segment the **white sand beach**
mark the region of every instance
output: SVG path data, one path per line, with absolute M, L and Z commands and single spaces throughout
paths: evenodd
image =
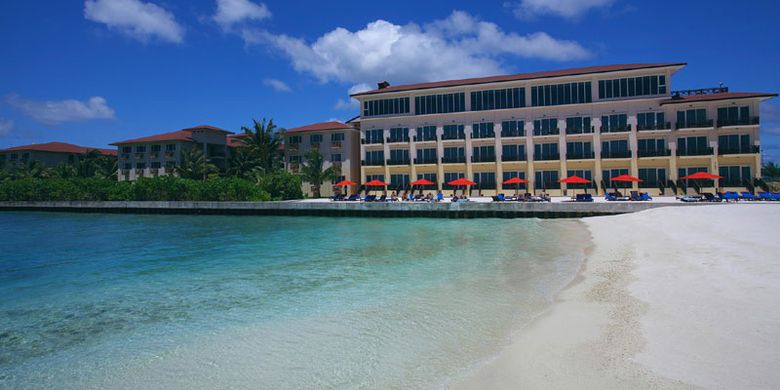
M 510 344 L 499 355 L 453 386 L 466 389 L 665 389 L 692 388 L 725 389 L 780 389 L 780 214 L 780 204 L 720 204 L 710 206 L 660 208 L 633 214 L 585 219 L 595 244 L 578 278 L 563 291 L 550 309 L 514 336 Z

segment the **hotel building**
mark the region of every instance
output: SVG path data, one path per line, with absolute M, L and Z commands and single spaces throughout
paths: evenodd
M 653 195 L 681 193 L 695 187 L 745 190 L 760 184 L 760 152 L 759 102 L 778 95 L 770 93 L 729 92 L 725 87 L 672 92 L 672 77 L 685 63 L 615 65 L 393 86 L 383 81 L 377 89 L 352 95 L 360 104 L 360 182 L 378 179 L 389 183 L 391 189 L 404 188 L 413 180 L 424 178 L 438 184 L 435 189 L 450 190 L 446 183 L 462 176 L 477 183 L 476 191 L 489 195 L 504 191 L 514 191 L 515 187 L 502 188 L 501 182 L 512 177 L 528 179 L 525 191 L 562 195 L 568 188 L 557 181 L 572 174 L 592 180 L 591 188 L 601 194 L 616 186 L 649 192 Z M 698 171 L 707 171 L 725 177 L 713 182 L 689 183 L 678 178 Z M 609 180 L 624 173 L 643 179 L 641 183 L 617 183 Z
M 180 164 L 183 151 L 195 147 L 201 148 L 205 156 L 223 172 L 227 169 L 230 148 L 239 142 L 229 136 L 232 132 L 212 126 L 203 125 L 172 132 L 112 143 L 118 148 L 118 181 L 135 180 L 140 177 L 164 176 L 175 172 L 175 167 Z
M 294 173 L 300 173 L 301 167 L 305 162 L 306 154 L 313 149 L 317 149 L 323 157 L 324 162 L 323 169 L 333 166 L 339 168 L 340 176 L 330 183 L 323 183 L 320 190 L 322 196 L 331 196 L 337 191 L 341 191 L 341 188 L 334 188 L 333 184 L 343 180 L 349 180 L 360 184 L 360 162 L 356 158 L 360 153 L 360 133 L 359 129 L 351 125 L 336 121 L 317 123 L 290 129 L 284 131 L 284 152 L 285 170 Z M 308 197 L 313 195 L 313 187 L 304 182 L 303 191 Z M 355 187 L 349 190 L 354 191 Z
M 105 156 L 116 157 L 117 154 L 116 150 L 88 147 L 59 142 L 50 142 L 48 143 L 36 144 L 13 147 L 0 150 L 0 166 L 8 164 L 26 164 L 32 161 L 38 161 L 47 167 L 53 167 L 65 163 L 75 163 L 81 155 L 93 150 L 96 150 Z

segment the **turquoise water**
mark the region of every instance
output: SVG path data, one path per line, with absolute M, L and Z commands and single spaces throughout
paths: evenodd
M 0 387 L 23 388 L 436 388 L 456 379 L 493 355 L 508 342 L 509 335 L 544 309 L 553 297 L 577 273 L 589 236 L 578 221 L 505 220 L 379 219 L 340 218 L 124 215 L 0 212 Z

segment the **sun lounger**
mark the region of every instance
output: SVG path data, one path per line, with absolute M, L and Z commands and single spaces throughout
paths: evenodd
M 741 192 L 739 196 L 739 199 L 747 200 L 752 201 L 757 200 L 758 198 L 750 192 Z
M 758 195 L 759 199 L 765 201 L 770 201 L 774 200 L 773 194 L 766 192 L 759 192 Z
M 772 194 L 773 196 L 773 200 L 776 201 L 780 201 L 780 192 L 776 192 Z
M 356 194 L 352 194 L 354 195 L 351 195 L 345 200 L 350 201 L 358 201 L 360 200 L 360 196 Z
M 640 193 L 640 201 L 652 201 L 652 196 L 651 198 L 647 192 L 643 192 L 645 193 Z
M 702 197 L 703 196 L 705 201 L 712 202 L 720 202 L 723 200 L 719 197 L 717 197 L 711 193 L 702 193 Z
M 577 194 L 575 200 L 575 202 L 592 202 L 594 201 L 591 194 Z
M 701 201 L 701 197 L 700 196 L 686 195 L 679 198 L 682 202 L 699 202 Z
M 377 198 L 376 195 L 367 195 L 364 200 L 366 202 L 372 202 L 376 201 Z
M 721 196 L 722 199 L 727 201 L 736 201 L 739 199 L 739 195 L 736 192 L 728 191 Z

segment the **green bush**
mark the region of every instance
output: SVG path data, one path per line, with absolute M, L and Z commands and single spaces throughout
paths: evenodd
M 302 184 L 300 176 L 287 172 L 281 171 L 263 175 L 258 178 L 258 185 L 270 194 L 270 195 L 273 200 L 278 200 L 303 199 Z

